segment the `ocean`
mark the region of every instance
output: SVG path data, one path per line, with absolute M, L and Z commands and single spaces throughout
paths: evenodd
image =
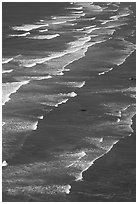
M 110 154 L 115 145 L 122 139 L 132 135 L 134 131 L 132 118 L 136 115 L 136 96 L 135 83 L 136 67 L 135 63 L 136 37 L 136 2 L 50 2 L 2 2 L 2 9 L 2 117 L 2 143 L 3 149 L 2 153 L 3 179 L 3 201 L 10 202 L 69 202 L 80 201 L 78 197 L 74 196 L 74 185 L 78 185 L 77 189 L 82 188 L 86 181 L 84 174 L 90 171 L 93 175 L 93 170 L 90 170 L 94 163 L 100 159 L 106 154 Z M 96 192 L 96 196 L 91 200 L 90 197 L 94 192 L 90 190 L 90 186 L 88 183 L 85 192 L 81 192 L 81 197 L 85 193 L 85 201 L 98 201 L 96 197 L 100 197 L 101 201 L 105 201 L 105 195 L 101 199 L 100 188 Z M 108 196 L 106 201 L 110 201 L 111 196 Z

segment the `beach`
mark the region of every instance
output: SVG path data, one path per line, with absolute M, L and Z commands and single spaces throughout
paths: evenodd
M 6 88 L 3 88 L 4 95 L 3 116 L 3 161 L 7 161 L 7 166 L 3 166 L 3 202 L 64 202 L 135 202 L 135 182 L 136 146 L 135 133 L 136 129 L 135 116 L 136 112 L 135 102 L 136 70 L 135 33 L 135 3 L 130 4 L 126 3 L 118 4 L 112 3 L 108 5 L 100 3 L 90 5 L 86 3 L 73 5 L 63 4 L 61 10 L 64 14 L 60 15 L 57 11 L 57 17 L 49 16 L 44 21 L 42 17 L 40 23 L 16 25 L 12 26 L 12 32 L 22 40 L 20 46 L 13 50 L 17 56 L 4 58 L 4 71 L 3 82 Z M 28 47 L 32 44 L 36 48 L 40 49 L 39 54 Z M 20 30 L 32 33 L 21 36 Z M 67 14 L 67 9 L 75 9 L 72 14 Z M 48 35 L 38 34 L 38 32 L 46 32 L 48 27 Z M 6 52 L 8 44 L 4 45 L 4 54 Z M 76 26 L 77 32 L 72 30 L 72 26 Z M 68 40 L 67 44 L 61 43 Z M 43 39 L 47 46 L 42 43 Z M 83 8 L 83 13 L 79 11 Z M 62 50 L 64 46 L 67 50 Z M 17 55 L 19 50 L 21 55 Z M 58 51 L 58 42 L 60 45 Z M 22 43 L 25 42 L 27 47 Z M 56 48 L 53 46 L 57 43 Z M 37 40 L 35 44 L 33 40 Z M 10 71 L 12 67 L 14 71 Z M 15 38 L 11 43 L 14 43 Z

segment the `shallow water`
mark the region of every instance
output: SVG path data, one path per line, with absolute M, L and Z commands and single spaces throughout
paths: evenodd
M 6 161 L 8 165 L 3 168 L 3 192 L 7 195 L 7 199 L 11 198 L 15 201 L 19 201 L 18 196 L 24 201 L 64 201 L 68 201 L 66 195 L 70 193 L 72 181 L 83 181 L 83 172 L 93 165 L 94 161 L 101 157 L 112 149 L 113 145 L 125 136 L 129 136 L 133 132 L 131 119 L 135 114 L 135 85 L 128 82 L 124 76 L 130 77 L 130 71 L 135 75 L 135 70 L 121 70 L 121 66 L 126 63 L 127 68 L 127 59 L 135 50 L 134 36 L 135 30 L 135 13 L 133 4 L 125 3 L 80 3 L 56 3 L 56 6 L 51 3 L 3 3 L 3 113 L 3 161 Z M 25 18 L 23 14 L 27 6 L 27 12 Z M 5 15 L 8 10 L 8 16 Z M 132 40 L 130 43 L 130 34 Z

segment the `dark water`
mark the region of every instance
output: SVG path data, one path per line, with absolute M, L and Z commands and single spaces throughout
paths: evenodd
M 131 127 L 132 123 L 132 118 L 135 114 L 135 86 L 130 78 L 130 74 L 135 80 L 135 69 L 128 70 L 126 60 L 135 50 L 135 3 L 79 3 L 14 3 L 3 3 L 3 102 L 3 189 L 4 201 L 68 201 L 72 181 L 80 182 L 83 178 L 82 173 L 88 169 L 92 165 L 94 161 L 108 152 L 119 140 L 125 136 L 130 136 L 133 131 Z M 126 68 L 122 71 L 121 66 L 126 63 Z

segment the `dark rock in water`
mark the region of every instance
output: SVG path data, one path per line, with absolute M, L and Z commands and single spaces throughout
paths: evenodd
M 130 77 L 129 80 L 133 80 L 136 81 L 136 78 L 134 77 Z

